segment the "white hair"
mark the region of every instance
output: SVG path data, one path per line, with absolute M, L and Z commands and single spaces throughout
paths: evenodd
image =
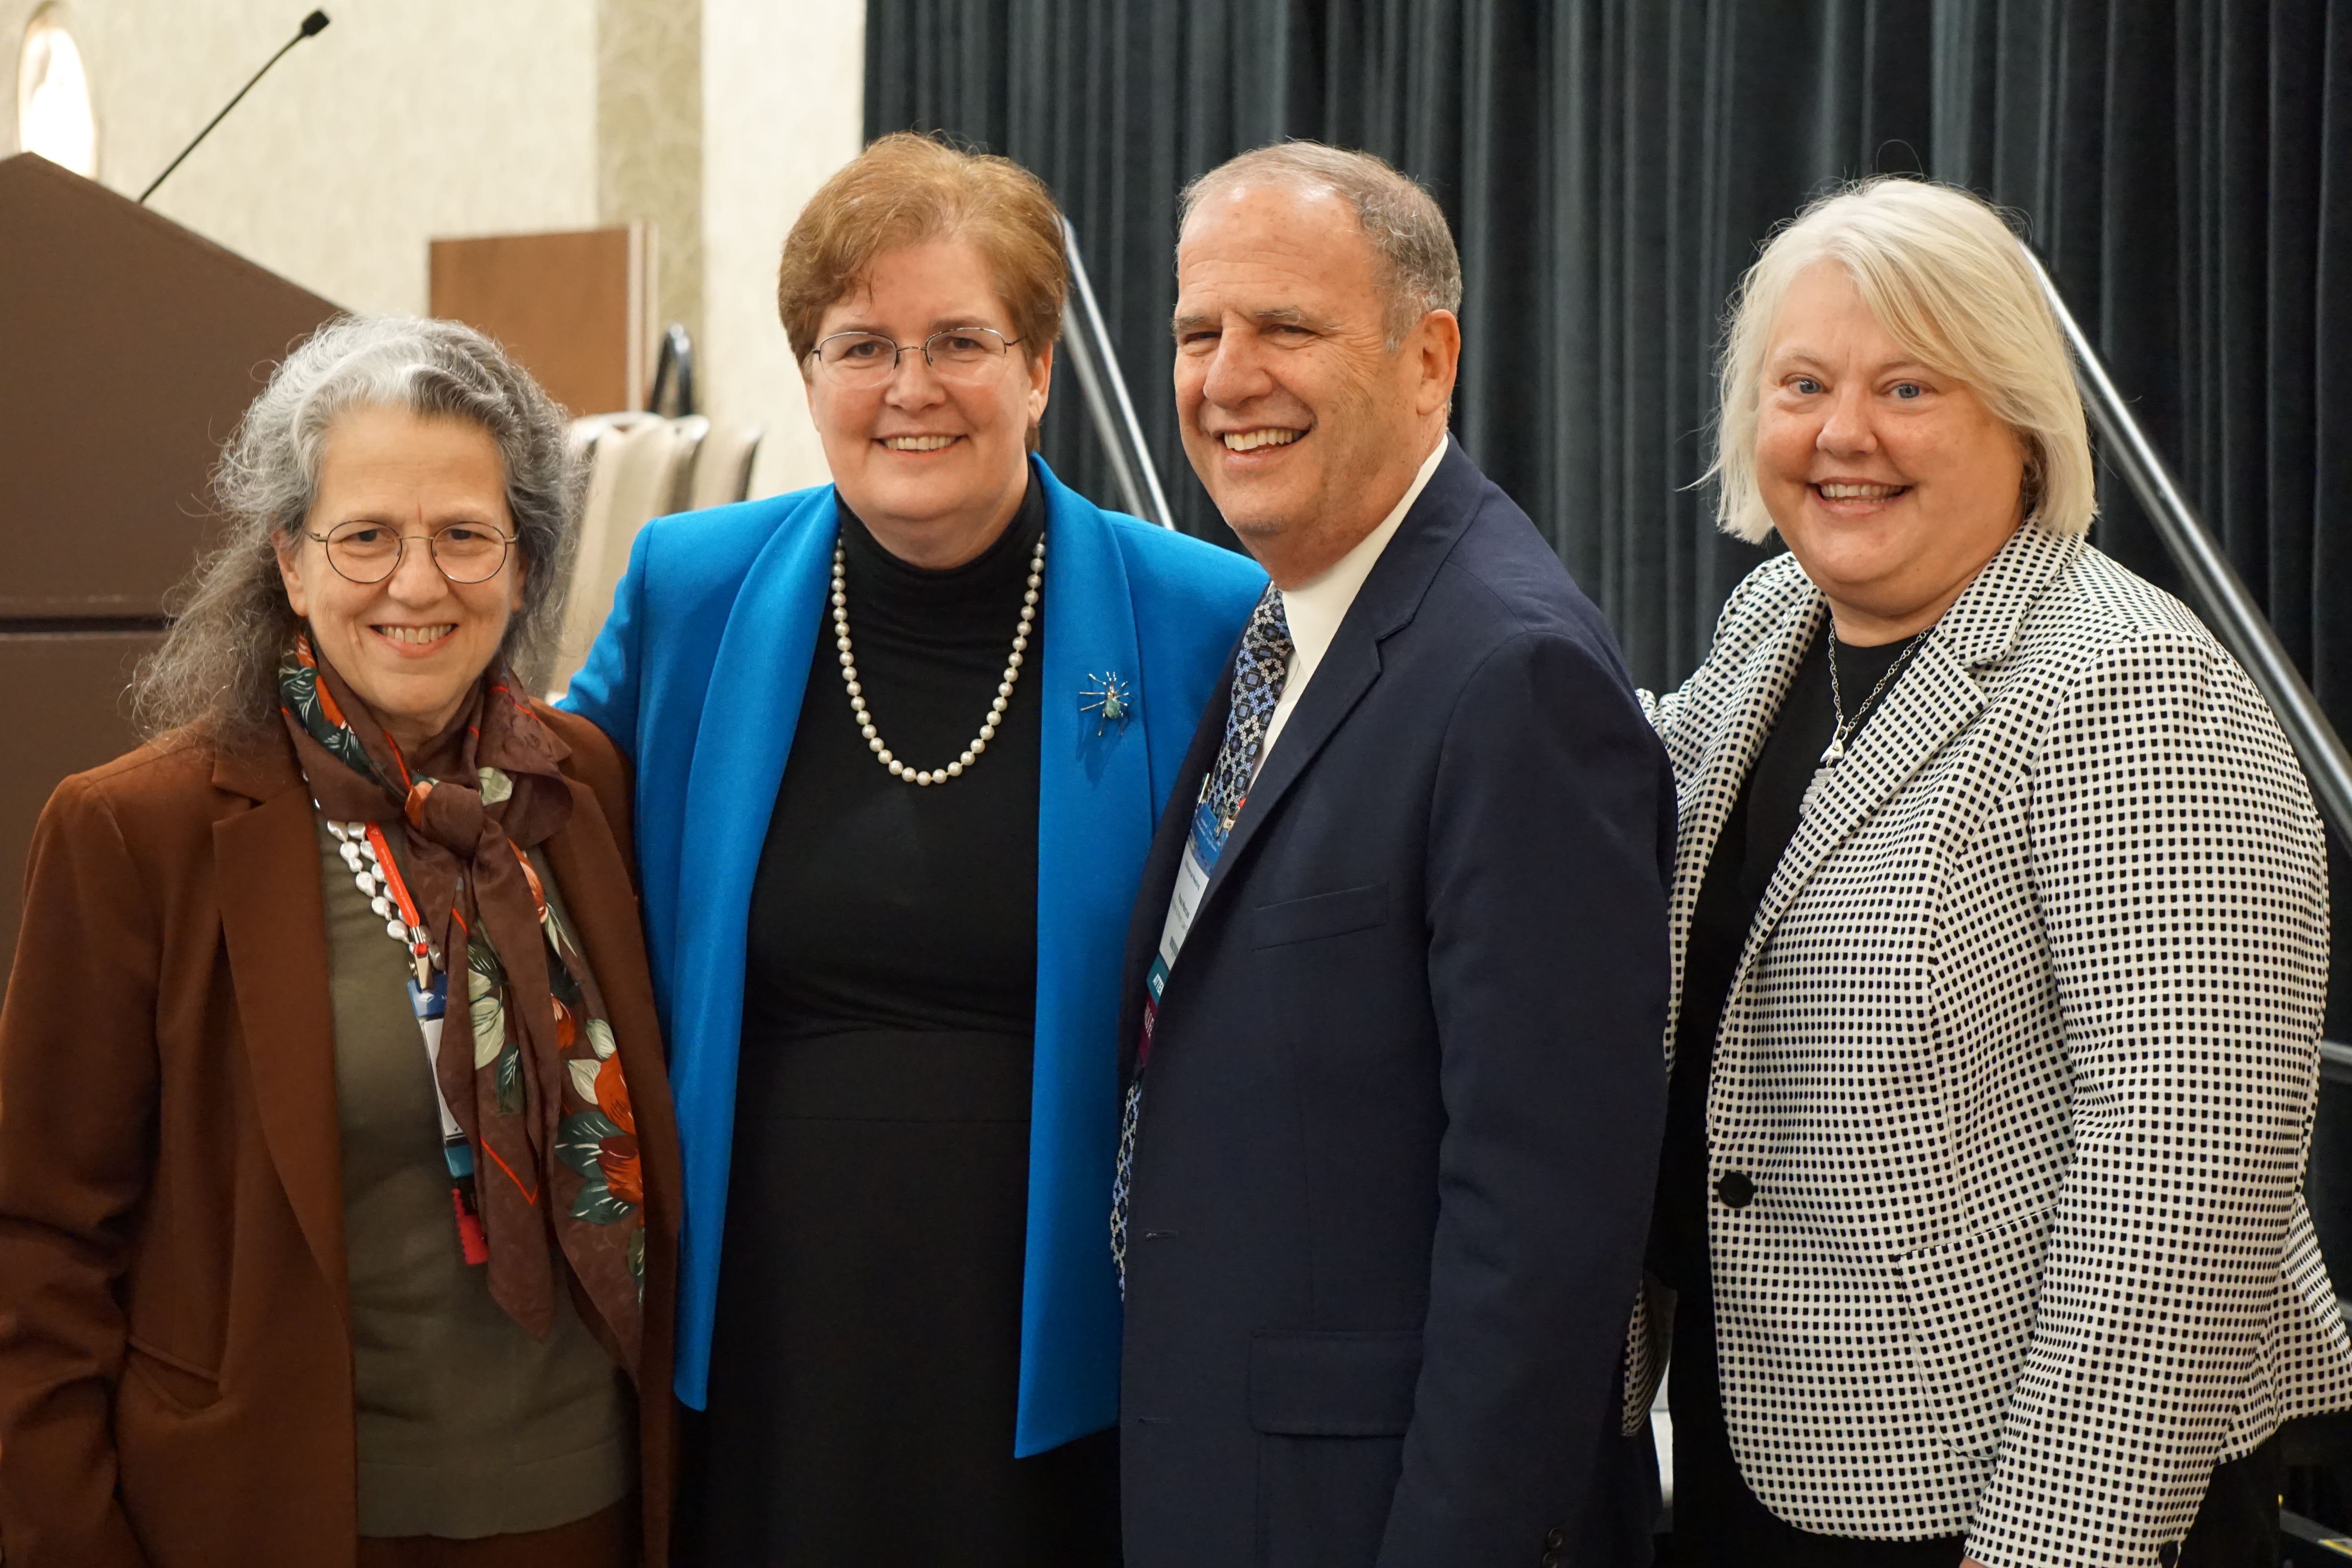
M 2021 243 L 1992 206 L 1965 190 L 1908 178 L 1882 176 L 1856 183 L 1814 201 L 1770 239 L 1734 295 L 1720 365 L 1715 460 L 1708 473 L 1721 481 L 1717 520 L 1725 531 L 1755 543 L 1774 528 L 1756 479 L 1755 447 L 1764 364 L 1780 304 L 1794 279 L 1818 261 L 1842 264 L 1882 327 L 1920 363 L 1963 382 L 2015 433 L 2026 453 L 2022 494 L 2028 520 L 2048 532 L 2086 532 L 2096 511 L 2095 472 L 2084 409 L 2066 344 Z

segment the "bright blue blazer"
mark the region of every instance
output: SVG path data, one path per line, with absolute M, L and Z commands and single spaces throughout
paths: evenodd
M 1034 1067 L 1016 1457 L 1028 1457 L 1113 1424 L 1117 1415 L 1120 1310 L 1107 1232 L 1116 1142 L 1121 958 L 1129 917 L 1156 823 L 1196 725 L 1265 579 L 1247 558 L 1091 505 L 1032 458 L 1047 505 L 1044 668 L 1020 699 L 1042 702 Z M 730 1172 L 750 895 L 811 669 L 839 522 L 830 486 L 651 522 L 637 534 L 609 620 L 561 705 L 595 722 L 633 761 L 636 847 L 650 959 L 669 1057 L 685 1173 L 675 1388 L 685 1404 L 704 1409 Z M 1081 710 L 1082 691 L 1114 675 L 1131 691 L 1132 719 L 1123 727 Z

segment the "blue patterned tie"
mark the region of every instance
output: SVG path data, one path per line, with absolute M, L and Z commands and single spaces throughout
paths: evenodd
M 1220 751 L 1202 787 L 1159 951 L 1150 970 L 1136 1067 L 1124 1099 L 1112 1198 L 1110 1238 L 1123 1300 L 1126 1283 L 1129 1202 L 1144 1073 L 1154 1037 L 1158 1004 L 1172 964 L 1197 909 L 1198 900 L 1250 790 L 1269 724 L 1279 702 L 1293 647 L 1280 591 L 1269 583 L 1254 611 L 1236 658 L 1228 717 Z

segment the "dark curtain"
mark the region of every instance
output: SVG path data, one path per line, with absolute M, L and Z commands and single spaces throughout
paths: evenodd
M 1187 529 L 1221 532 L 1177 443 L 1167 374 L 1174 199 L 1181 183 L 1242 149 L 1291 135 L 1374 150 L 1429 185 L 1453 220 L 1465 266 L 1465 360 L 1454 427 L 1472 455 L 1529 511 L 1616 626 L 1638 679 L 1671 685 L 1700 658 L 1725 592 L 1762 553 L 1718 536 L 1700 476 L 1714 400 L 1710 365 L 1726 297 L 1770 227 L 1837 179 L 1876 172 L 1922 173 L 1965 184 L 2016 210 L 2123 386 L 2341 727 L 2352 719 L 2352 0 L 868 0 L 866 129 L 939 128 L 1037 169 L 1074 219 L 1161 473 Z M 2099 544 L 2167 586 L 2179 580 L 2127 489 L 2105 484 Z M 1048 457 L 1090 495 L 1116 499 L 1078 398 L 1065 395 L 1048 417 Z
M 1157 464 L 1183 528 L 1231 542 L 1181 453 L 1168 374 L 1175 196 L 1183 183 L 1241 150 L 1292 135 L 1376 151 L 1430 186 L 1453 222 L 1465 267 L 1465 353 L 1454 428 L 1472 455 L 1530 513 L 1615 626 L 1637 680 L 1668 688 L 1697 662 L 1727 589 L 1765 553 L 1717 533 L 1703 474 L 1714 401 L 1711 365 L 1726 298 L 1771 227 L 1840 179 L 1874 173 L 1919 173 L 1965 184 L 2011 208 L 2340 730 L 2352 726 L 2352 0 L 868 0 L 866 130 L 940 129 L 1039 171 L 1073 218 Z M 2098 544 L 2176 593 L 2180 580 L 2128 489 L 2105 476 Z M 1107 464 L 1071 386 L 1047 416 L 1046 455 L 1084 492 L 1117 503 Z M 2330 1034 L 2352 1040 L 2352 964 L 2338 957 Z M 2331 843 L 2339 908 L 2352 910 L 2352 868 Z
M 1722 598 L 1763 553 L 1717 533 L 1703 474 L 1714 401 L 1710 367 L 1727 296 L 1772 226 L 1837 180 L 1874 173 L 1916 173 L 1964 184 L 2014 210 L 2109 366 L 2340 730 L 2352 727 L 2352 0 L 867 0 L 866 132 L 939 128 L 1042 174 L 1074 220 L 1157 463 L 1183 528 L 1230 542 L 1181 453 L 1168 373 L 1175 195 L 1184 182 L 1247 147 L 1294 135 L 1375 151 L 1429 186 L 1452 219 L 1465 268 L 1465 357 L 1454 426 L 1472 456 L 1528 510 L 1613 622 L 1639 681 L 1670 687 L 1701 658 Z M 2352 1075 L 2332 1068 L 2314 1148 L 2311 1195 L 2339 1284 L 2352 1287 Z M 2181 580 L 2127 488 L 2104 474 L 2098 545 L 2175 593 Z M 1050 411 L 1045 449 L 1059 471 L 1098 501 L 1118 498 L 1074 387 Z M 2329 1035 L 2352 1041 L 2352 924 L 2340 918 Z M 2302 1470 L 2305 1505 L 2352 1523 L 2345 1469 L 2324 1486 Z M 2331 839 L 2337 910 L 2352 912 L 2352 870 Z

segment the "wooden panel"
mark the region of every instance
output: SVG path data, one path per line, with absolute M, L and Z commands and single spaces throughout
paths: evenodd
M 574 416 L 635 408 L 643 401 L 646 237 L 642 226 L 582 231 L 435 240 L 430 244 L 432 314 L 472 325 L 500 342 Z
M 0 617 L 155 616 L 165 590 L 186 572 L 209 535 L 208 476 L 217 450 L 286 350 L 337 311 L 335 306 L 103 187 L 29 153 L 0 161 Z
M 88 633 L 0 634 L 0 733 L 11 737 L 7 764 L 0 770 L 0 953 L 13 954 L 21 915 L 23 881 L 30 837 L 42 807 L 61 779 L 110 760 L 136 746 L 138 739 L 126 714 L 125 690 L 137 660 L 160 642 L 159 633 Z

